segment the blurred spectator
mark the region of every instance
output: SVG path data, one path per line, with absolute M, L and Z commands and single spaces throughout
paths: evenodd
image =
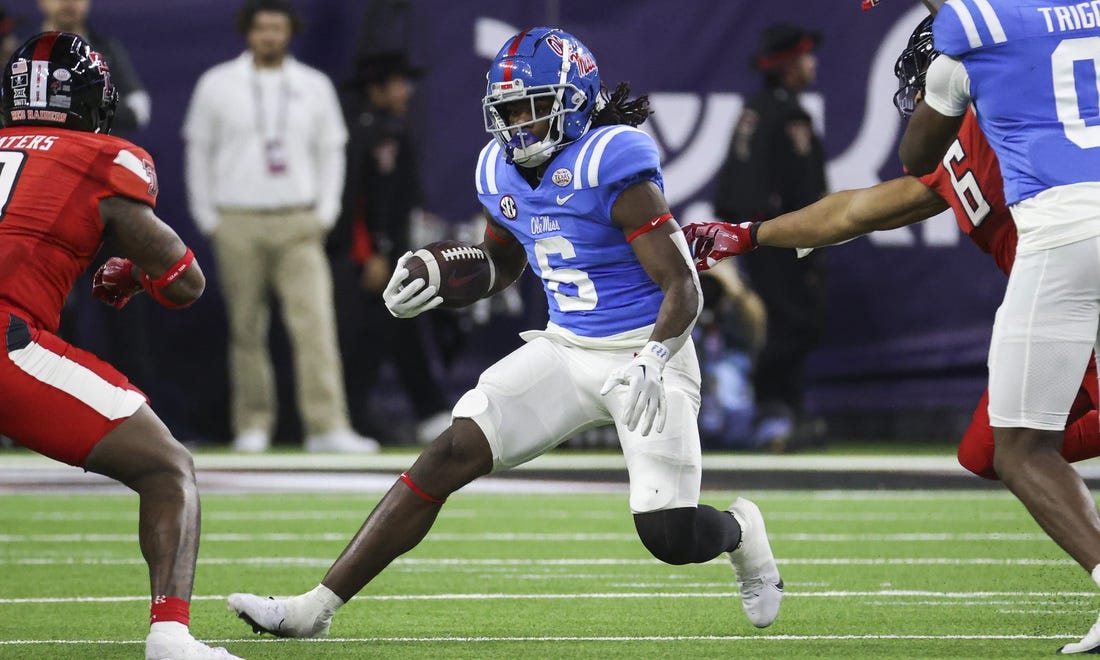
M 149 125 L 151 113 L 151 100 L 133 66 L 126 50 L 117 40 L 90 27 L 87 20 L 92 0 L 38 0 L 38 6 L 43 16 L 42 30 L 70 32 L 84 37 L 103 55 L 108 64 L 112 80 L 119 92 L 119 100 L 112 126 L 112 133 L 126 135 Z
M 4 9 L 0 7 L 0 64 L 7 62 L 20 43 L 19 38 L 15 31 L 19 23 L 18 19 L 12 16 Z
M 412 48 L 425 45 L 422 36 L 423 24 L 428 10 L 427 3 L 422 3 L 411 0 L 360 0 L 365 9 L 356 46 L 355 57 L 357 62 L 378 52 L 400 51 L 407 54 L 416 55 Z M 410 57 L 416 62 L 417 57 Z
M 811 117 L 799 103 L 798 94 L 816 79 L 816 61 L 813 52 L 820 40 L 820 35 L 786 23 L 766 28 L 750 64 L 764 76 L 764 87 L 747 102 L 735 128 L 725 161 L 717 179 L 715 214 L 724 221 L 765 220 L 812 203 L 826 193 L 825 154 L 819 137 L 814 133 Z M 767 314 L 767 338 L 754 368 L 754 386 L 757 410 L 755 445 L 779 451 L 798 443 L 817 442 L 823 433 L 820 421 L 802 419 L 806 361 L 811 350 L 818 345 L 824 329 L 825 299 L 823 261 L 817 252 L 799 260 L 793 250 L 760 249 L 743 257 L 751 286 L 762 298 Z
M 247 42 L 247 50 L 235 59 L 215 66 L 201 76 L 192 97 L 183 128 L 186 147 L 186 176 L 192 215 L 199 229 L 212 240 L 229 323 L 229 361 L 231 380 L 231 422 L 235 436 L 233 448 L 247 453 L 267 450 L 276 421 L 276 400 L 272 361 L 268 349 L 271 293 L 278 298 L 292 348 L 297 399 L 309 451 L 370 452 L 379 448 L 373 439 L 361 437 L 350 429 L 336 335 L 331 274 L 323 248 L 325 236 L 337 219 L 344 176 L 346 130 L 333 84 L 322 72 L 302 64 L 289 54 L 289 45 L 300 24 L 297 12 L 287 0 L 251 0 L 238 12 L 238 29 Z
M 347 180 L 341 217 L 329 240 L 334 267 L 338 320 L 351 419 L 355 429 L 392 443 L 400 439 L 384 436 L 399 429 L 392 421 L 382 424 L 370 420 L 368 397 L 385 362 L 392 362 L 417 420 L 417 441 L 428 443 L 451 424 L 450 411 L 432 365 L 431 353 L 426 342 L 426 318 L 412 323 L 392 317 L 380 296 L 394 270 L 397 258 L 410 249 L 411 221 L 422 201 L 419 163 L 407 121 L 409 106 L 421 70 L 411 65 L 403 51 L 384 51 L 359 58 L 349 92 L 360 100 L 350 108 Z
M 132 381 L 156 395 L 156 372 L 149 321 L 150 302 L 140 297 L 118 311 L 106 309 L 91 298 L 91 275 L 112 255 L 120 253 L 120 247 L 109 234 L 94 261 L 77 282 L 66 301 L 59 332 L 62 337 L 90 347 L 129 376 Z M 126 50 L 119 41 L 91 27 L 87 22 L 92 0 L 38 0 L 37 4 L 43 18 L 40 30 L 69 32 L 84 37 L 106 60 L 119 97 L 112 126 L 113 134 L 129 138 L 149 124 L 151 112 L 151 102 Z
M 763 303 L 757 294 L 746 285 L 733 261 L 728 259 L 699 274 L 704 297 L 704 307 L 693 334 L 700 361 L 702 380 L 699 420 L 700 436 L 704 449 L 756 449 L 753 428 L 755 405 L 751 376 L 754 359 L 763 344 L 766 330 L 766 316 Z

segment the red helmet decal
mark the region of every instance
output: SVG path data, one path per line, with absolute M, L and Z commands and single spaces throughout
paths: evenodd
M 587 75 L 596 69 L 596 63 L 593 57 L 587 52 L 580 52 L 573 46 L 570 53 L 570 60 L 578 69 L 579 75 L 583 76 Z M 561 57 L 564 53 L 563 40 L 556 34 L 550 34 L 547 38 L 547 42 L 553 51 Z

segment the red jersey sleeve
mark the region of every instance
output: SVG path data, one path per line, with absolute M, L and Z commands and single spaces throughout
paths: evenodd
M 951 145 L 939 167 L 932 172 L 920 178 L 921 182 L 934 190 L 950 204 L 959 227 L 981 250 L 991 254 L 1003 272 L 1009 273 L 1014 261 L 1017 238 L 1015 226 L 1005 200 L 999 162 L 978 125 L 972 108 L 965 117 L 956 139 Z
M 155 207 L 157 197 L 159 190 L 156 171 L 152 157 L 144 149 L 128 143 L 105 145 L 103 153 L 107 166 L 103 184 L 108 196 L 116 195 L 128 197 Z

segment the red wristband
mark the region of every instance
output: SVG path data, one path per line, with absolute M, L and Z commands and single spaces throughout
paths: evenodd
M 194 262 L 194 255 L 191 249 L 187 248 L 185 254 L 163 274 L 155 280 L 149 277 L 148 273 L 142 273 L 141 282 L 142 286 L 152 298 L 165 307 L 174 308 L 185 307 L 191 303 L 180 304 L 163 295 L 161 290 L 179 278 Z
M 192 264 L 194 260 L 194 254 L 190 248 L 186 248 L 185 254 L 163 274 L 155 280 L 151 280 L 151 286 L 157 289 L 163 288 L 169 285 L 181 276 Z

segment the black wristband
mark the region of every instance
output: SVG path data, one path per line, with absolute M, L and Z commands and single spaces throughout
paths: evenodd
M 755 222 L 751 224 L 749 232 L 750 242 L 753 248 L 758 247 L 757 234 L 759 228 L 762 223 L 760 222 Z

